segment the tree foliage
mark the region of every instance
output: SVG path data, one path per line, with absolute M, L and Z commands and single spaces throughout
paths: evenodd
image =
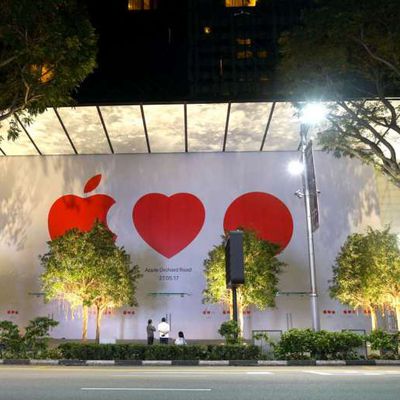
M 20 334 L 18 326 L 14 323 L 10 321 L 0 321 L 0 357 L 7 358 L 42 358 L 48 356 L 48 352 L 49 330 L 58 325 L 58 322 L 48 317 L 38 317 L 28 323 L 24 334 Z
M 237 289 L 238 309 L 241 319 L 240 324 L 241 332 L 243 332 L 243 326 L 242 317 L 244 308 L 253 305 L 262 311 L 266 307 L 275 307 L 275 297 L 278 290 L 278 286 L 279 280 L 278 276 L 285 264 L 277 259 L 276 255 L 279 250 L 279 245 L 259 239 L 254 232 L 245 230 L 244 229 L 243 242 L 245 283 Z M 203 293 L 204 301 L 208 303 L 222 303 L 228 305 L 232 305 L 231 296 L 231 290 L 226 288 L 225 269 L 225 249 L 226 237 L 222 235 L 222 243 L 209 252 L 208 257 L 204 262 L 206 282 L 206 288 Z
M 400 255 L 396 235 L 391 233 L 388 228 L 381 231 L 368 228 L 365 234 L 357 233 L 350 235 L 342 247 L 336 259 L 333 269 L 333 281 L 330 289 L 332 297 L 355 308 L 361 307 L 370 309 L 371 311 L 373 329 L 377 329 L 376 314 L 377 309 L 390 308 L 396 311 L 398 323 L 400 320 Z
M 227 345 L 237 345 L 242 343 L 241 336 L 240 338 L 241 334 L 240 328 L 236 320 L 230 320 L 222 323 L 218 331 L 219 334 L 224 337 Z
M 138 266 L 131 266 L 130 257 L 123 248 L 118 247 L 114 241 L 113 235 L 104 225 L 97 221 L 89 232 L 82 232 L 76 229 L 72 229 L 56 239 L 48 242 L 49 252 L 40 258 L 44 271 L 41 277 L 46 301 L 55 300 L 66 300 L 73 310 L 82 306 L 83 314 L 83 339 L 86 339 L 88 310 L 91 306 L 97 310 L 96 331 L 96 339 L 99 340 L 101 318 L 105 310 L 111 308 L 116 308 L 126 305 L 134 306 L 138 304 L 135 296 L 137 281 L 141 276 Z
M 32 116 L 42 112 L 49 106 L 59 106 L 71 103 L 71 92 L 95 68 L 96 38 L 93 28 L 90 23 L 82 6 L 77 4 L 77 0 L 2 0 L 0 10 L 0 123 L 10 117 L 18 116 L 26 122 L 30 122 Z M 9 137 L 14 138 L 19 134 L 18 124 L 15 118 L 10 118 Z
M 396 185 L 400 186 L 400 170 L 397 145 L 400 133 L 400 102 L 389 99 L 400 90 L 400 11 L 398 0 L 315 0 L 314 6 L 304 11 L 302 24 L 282 36 L 280 40 L 282 59 L 280 66 L 280 73 L 286 92 L 290 93 L 296 101 L 329 100 L 329 128 L 319 133 L 319 141 L 325 151 L 332 152 L 337 156 L 345 155 L 358 158 L 367 163 L 372 165 L 391 179 Z

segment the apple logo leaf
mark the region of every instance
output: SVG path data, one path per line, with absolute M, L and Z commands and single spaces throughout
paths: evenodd
M 101 180 L 102 176 L 101 174 L 98 174 L 89 179 L 86 184 L 84 188 L 84 193 L 88 193 L 94 190 L 99 184 Z

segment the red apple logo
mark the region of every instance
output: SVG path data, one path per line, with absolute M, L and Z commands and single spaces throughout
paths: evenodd
M 67 231 L 73 228 L 76 228 L 82 231 L 88 231 L 92 228 L 95 221 L 98 220 L 107 226 L 107 213 L 116 201 L 112 198 L 104 194 L 98 194 L 84 198 L 75 195 L 69 194 L 61 197 L 54 202 L 50 209 L 48 216 L 48 224 L 49 234 L 52 239 L 62 235 Z M 84 193 L 88 193 L 94 190 L 100 183 L 102 175 L 98 174 L 88 180 L 84 188 Z

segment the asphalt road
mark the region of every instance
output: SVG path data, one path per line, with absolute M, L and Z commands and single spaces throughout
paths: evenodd
M 135 399 L 146 400 L 226 400 L 242 399 L 261 400 L 328 400 L 332 399 L 351 400 L 400 400 L 400 367 L 221 367 L 142 367 L 138 368 L 126 367 L 69 367 L 47 366 L 0 366 L 0 400 L 56 400 L 60 399 L 77 400 L 115 400 Z

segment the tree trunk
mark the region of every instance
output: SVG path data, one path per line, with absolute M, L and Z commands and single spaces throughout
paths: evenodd
M 82 306 L 82 340 L 85 341 L 87 340 L 88 320 L 88 307 L 86 306 Z
M 98 306 L 96 306 L 97 313 L 96 316 L 96 335 L 95 342 L 98 344 L 100 340 L 100 332 L 101 320 L 103 312 L 103 309 Z
M 369 309 L 371 313 L 371 322 L 372 330 L 376 330 L 377 328 L 377 317 L 375 308 L 371 307 L 369 307 Z
M 233 318 L 233 299 L 232 290 L 229 290 L 229 292 L 228 301 L 226 305 L 229 307 L 229 319 L 232 320 Z
M 241 291 L 239 287 L 237 290 L 237 298 L 238 318 L 238 325 L 240 329 L 240 334 L 238 335 L 242 338 L 243 338 L 244 328 L 243 307 L 243 304 Z
M 397 330 L 400 331 L 400 304 L 397 303 L 395 307 L 396 318 L 397 326 Z
M 243 338 L 244 336 L 244 324 L 243 309 L 242 302 L 240 301 L 238 301 L 238 325 L 240 329 L 240 333 L 239 336 Z

